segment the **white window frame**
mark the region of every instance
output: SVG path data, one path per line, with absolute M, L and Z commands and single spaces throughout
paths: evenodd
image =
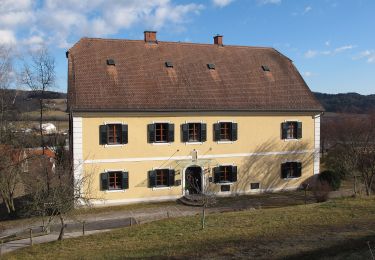
M 301 160 L 284 160 L 283 159 L 282 164 L 287 163 L 300 163 L 302 164 Z M 295 177 L 283 178 L 280 179 L 284 180 L 296 180 L 301 178 L 302 176 L 302 168 L 303 168 L 301 164 L 301 176 L 299 177 Z

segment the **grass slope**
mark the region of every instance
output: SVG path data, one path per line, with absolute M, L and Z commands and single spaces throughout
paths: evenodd
M 331 258 L 335 256 L 339 258 L 370 258 L 370 253 L 367 248 L 366 241 L 370 240 L 375 246 L 375 198 L 368 199 L 344 199 L 318 204 L 303 205 L 281 208 L 244 211 L 209 215 L 207 219 L 207 228 L 202 231 L 199 225 L 199 216 L 170 219 L 164 220 L 105 233 L 34 246 L 5 255 L 5 259 L 108 259 L 133 258 L 219 258 L 294 258 L 298 259 L 321 258 Z

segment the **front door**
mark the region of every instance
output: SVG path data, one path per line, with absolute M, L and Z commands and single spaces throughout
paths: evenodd
M 201 167 L 194 166 L 192 167 L 188 167 L 185 172 L 185 188 L 188 194 L 198 194 L 202 192 L 202 171 Z

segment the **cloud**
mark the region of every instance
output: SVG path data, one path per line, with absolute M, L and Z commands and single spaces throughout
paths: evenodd
M 0 30 L 0 44 L 5 45 L 11 45 L 16 44 L 17 41 L 15 35 L 13 31 L 9 30 Z
M 335 49 L 333 52 L 335 53 L 339 53 L 344 51 L 347 50 L 353 49 L 355 46 L 351 45 L 346 45 Z
M 180 3 L 174 0 L 128 0 L 124 1 L 112 0 L 66 0 L 62 1 L 58 0 L 47 0 L 35 2 L 34 0 L 1 0 L 0 11 L 0 30 L 8 32 L 5 38 L 0 41 L 14 42 L 16 39 L 15 34 L 19 37 L 19 43 L 30 44 L 31 37 L 41 37 L 40 31 L 43 37 L 49 44 L 53 44 L 61 48 L 68 48 L 79 38 L 84 36 L 95 37 L 107 37 L 115 34 L 135 26 L 140 26 L 146 29 L 159 29 L 164 28 L 181 30 L 190 21 L 191 16 L 198 15 L 204 7 L 203 5 L 194 3 Z M 233 0 L 221 0 L 222 4 L 228 3 Z M 9 31 L 17 32 L 10 35 Z M 40 32 L 35 35 L 35 31 Z
M 212 2 L 215 6 L 220 7 L 224 7 L 228 5 L 234 1 L 235 0 L 212 0 Z
M 301 74 L 305 77 L 311 77 L 315 75 L 315 74 L 309 71 L 306 71 Z
M 310 6 L 306 6 L 308 7 L 305 7 L 304 11 L 302 13 L 303 15 L 311 11 L 312 9 L 312 7 Z
M 308 58 L 313 58 L 319 55 L 332 55 L 332 56 L 343 52 L 349 50 L 350 50 L 356 47 L 355 45 L 345 45 L 340 47 L 339 47 L 332 50 L 319 51 L 317 50 L 309 50 L 304 53 L 304 57 L 310 59 Z M 329 46 L 329 44 L 326 43 L 326 46 Z
M 315 57 L 318 53 L 318 51 L 313 50 L 309 50 L 303 55 L 307 58 L 311 58 Z
M 330 46 L 330 41 L 326 41 L 325 44 L 325 46 Z
M 359 56 L 352 58 L 355 59 L 367 59 L 365 60 L 369 63 L 375 63 L 375 51 L 373 50 L 366 50 L 362 52 L 358 55 Z
M 258 0 L 258 3 L 262 5 L 271 4 L 281 4 L 282 0 Z

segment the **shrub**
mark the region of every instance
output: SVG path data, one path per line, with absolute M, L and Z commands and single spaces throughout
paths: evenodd
M 338 172 L 329 170 L 328 170 L 321 172 L 319 175 L 319 181 L 322 182 L 327 182 L 333 190 L 337 190 L 340 188 L 341 184 L 341 176 Z

